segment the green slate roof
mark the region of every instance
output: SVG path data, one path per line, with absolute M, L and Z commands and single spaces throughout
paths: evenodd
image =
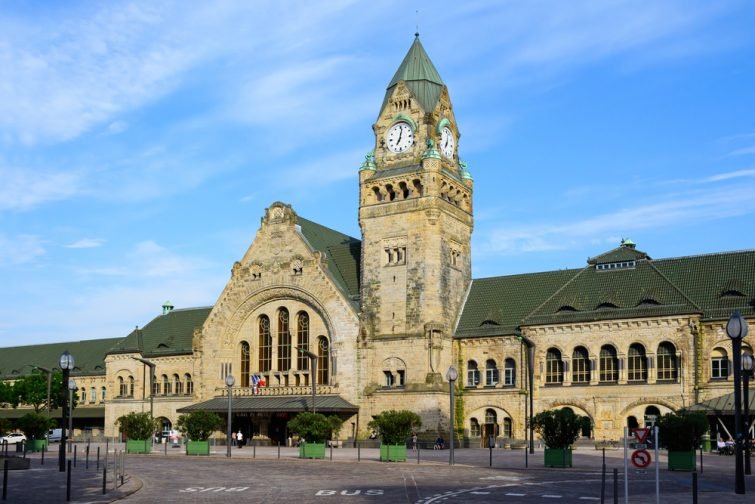
M 0 348 L 0 380 L 11 380 L 30 374 L 34 371 L 34 366 L 39 366 L 51 369 L 58 369 L 58 363 L 60 355 L 67 350 L 74 356 L 75 365 L 71 375 L 105 375 L 104 359 L 107 351 L 119 342 L 118 338 L 107 339 L 91 340 Z
M 166 314 L 157 316 L 144 327 L 135 329 L 126 337 L 117 342 L 108 353 L 132 353 L 139 352 L 145 357 L 157 357 L 161 356 L 192 353 L 192 341 L 194 329 L 202 326 L 211 311 L 211 306 L 202 308 L 182 309 L 172 310 Z
M 351 297 L 351 303 L 357 303 L 359 296 L 360 268 L 361 260 L 361 241 L 357 239 L 331 229 L 301 217 L 297 217 L 297 222 L 301 229 L 301 232 L 314 249 L 325 253 L 328 260 L 328 270 L 341 289 Z
M 431 112 L 437 103 L 444 84 L 437 70 L 422 46 L 417 33 L 414 42 L 388 85 L 381 109 L 381 113 L 399 81 L 403 80 L 414 96 L 418 100 L 424 111 Z
M 291 412 L 312 411 L 312 398 L 309 394 L 301 396 L 263 396 L 233 397 L 232 402 L 232 411 L 237 412 Z M 356 413 L 359 408 L 339 396 L 333 395 L 316 395 L 316 407 L 319 412 L 342 413 Z M 228 412 L 228 397 L 217 397 L 206 401 L 178 409 L 177 413 L 186 413 L 194 411 Z
M 481 279 L 473 281 L 456 333 L 456 337 L 516 334 L 522 326 L 568 323 L 587 321 L 664 316 L 683 314 L 699 314 L 704 319 L 726 319 L 735 309 L 747 316 L 755 315 L 755 250 L 655 260 L 629 246 L 623 246 L 591 259 L 585 268 Z M 634 266 L 614 269 L 599 269 L 600 264 L 635 260 Z

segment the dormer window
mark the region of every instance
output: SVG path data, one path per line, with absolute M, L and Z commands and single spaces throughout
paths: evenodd
M 598 264 L 596 266 L 596 270 L 601 271 L 620 269 L 632 269 L 636 268 L 636 261 L 632 260 L 633 261 L 623 261 L 610 263 Z
M 596 308 L 596 310 L 607 309 L 616 309 L 619 307 L 614 304 L 610 302 L 604 302 L 599 304 Z
M 574 307 L 570 305 L 564 305 L 560 307 L 559 307 L 557 311 L 558 313 L 565 312 L 577 312 L 578 310 Z

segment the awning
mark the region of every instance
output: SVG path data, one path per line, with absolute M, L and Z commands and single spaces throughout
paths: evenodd
M 705 401 L 692 406 L 688 409 L 691 411 L 696 411 L 705 413 L 708 415 L 734 415 L 734 392 Z M 755 390 L 749 394 L 749 408 L 751 412 L 755 412 Z M 741 405 L 744 412 L 744 400 Z
M 250 397 L 233 397 L 231 406 L 233 413 L 254 412 L 264 413 L 285 412 L 299 412 L 312 410 L 312 396 L 252 396 Z M 318 412 L 329 413 L 348 413 L 353 414 L 358 412 L 359 408 L 339 396 L 333 395 L 317 395 L 316 400 L 316 408 Z M 212 399 L 178 409 L 178 413 L 188 413 L 194 411 L 228 412 L 228 397 L 217 397 Z

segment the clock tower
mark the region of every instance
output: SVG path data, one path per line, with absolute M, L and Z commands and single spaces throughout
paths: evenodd
M 421 386 L 437 388 L 452 362 L 452 336 L 471 278 L 470 243 L 473 226 L 472 179 L 458 155 L 460 133 L 447 89 L 417 36 L 388 86 L 374 128 L 375 146 L 360 169 L 360 198 L 359 221 L 362 234 L 360 345 L 368 362 L 369 382 L 385 388 Z

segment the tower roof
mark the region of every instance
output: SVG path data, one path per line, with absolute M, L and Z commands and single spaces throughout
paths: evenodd
M 437 102 L 444 84 L 438 72 L 423 47 L 419 39 L 419 34 L 415 34 L 414 41 L 402 62 L 394 75 L 387 88 L 381 112 L 399 81 L 403 80 L 426 112 L 433 110 Z

